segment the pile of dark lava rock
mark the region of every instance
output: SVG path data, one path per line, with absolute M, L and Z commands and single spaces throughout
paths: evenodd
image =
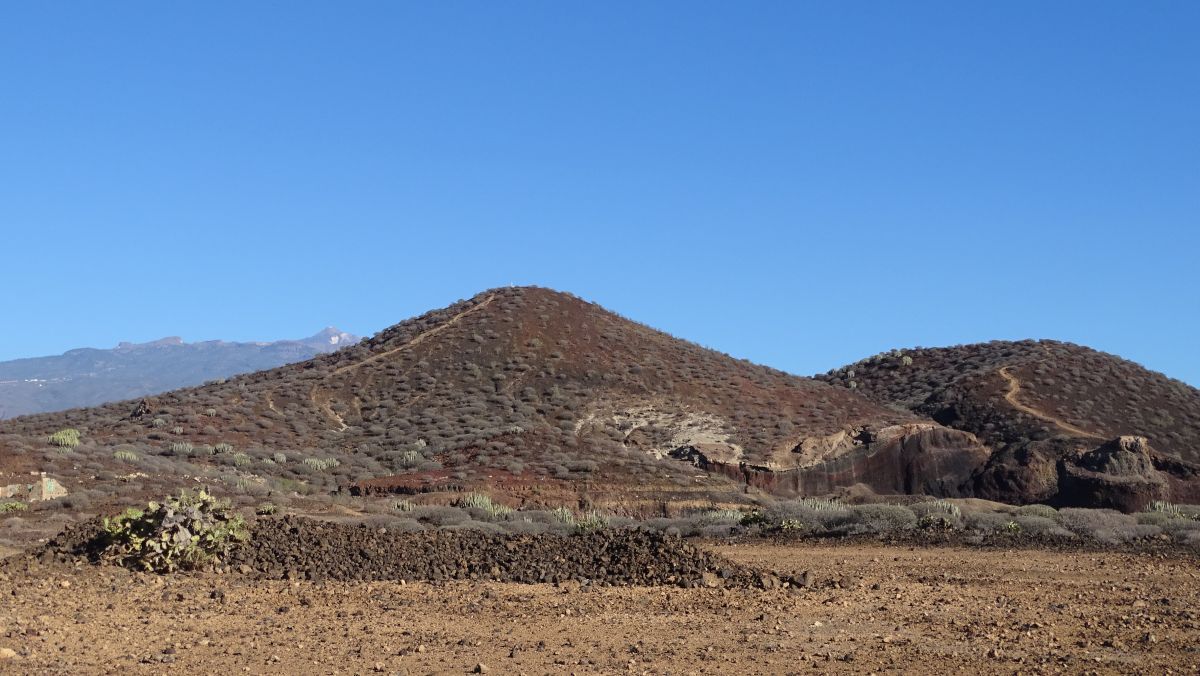
M 436 530 L 417 532 L 392 532 L 382 528 L 286 517 L 260 520 L 252 526 L 250 538 L 233 552 L 226 563 L 235 571 L 267 579 L 444 581 L 451 580 L 487 580 L 524 583 L 558 583 L 575 581 L 592 585 L 746 587 L 772 588 L 800 583 L 782 579 L 772 574 L 756 571 L 688 544 L 679 538 L 648 530 L 614 529 L 567 535 L 494 534 L 471 530 Z

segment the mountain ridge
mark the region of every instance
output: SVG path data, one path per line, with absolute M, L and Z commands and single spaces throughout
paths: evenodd
M 0 419 L 99 404 L 134 397 L 150 395 L 215 379 L 298 361 L 357 342 L 357 337 L 332 327 L 328 327 L 307 338 L 251 342 L 217 340 L 186 342 L 176 335 L 141 343 L 121 342 L 114 348 L 75 348 L 56 355 L 24 358 L 0 362 Z

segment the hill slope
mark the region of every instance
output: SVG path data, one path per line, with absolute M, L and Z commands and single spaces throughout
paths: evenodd
M 1046 463 L 1093 449 L 1121 436 L 1144 438 L 1151 461 L 1160 469 L 1190 480 L 1195 474 L 1191 465 L 1200 461 L 1200 390 L 1121 358 L 1073 344 L 1046 340 L 990 343 L 892 352 L 867 359 L 818 377 L 828 383 L 851 388 L 883 404 L 898 406 L 976 435 L 995 450 L 990 471 L 981 473 L 977 488 L 983 495 L 1017 493 L 1025 500 L 1043 499 L 1050 488 L 1043 473 Z
M 0 425 L 21 457 L 61 465 L 77 456 L 101 478 L 112 472 L 113 451 L 126 447 L 155 470 L 141 484 L 160 476 L 209 476 L 215 471 L 240 490 L 321 490 L 360 481 L 359 490 L 421 491 L 484 484 L 528 497 L 544 491 L 621 494 L 626 499 L 661 500 L 675 492 L 736 491 L 743 481 L 777 492 L 818 492 L 862 482 L 881 492 L 924 491 L 957 494 L 987 453 L 972 435 L 944 428 L 910 413 L 883 407 L 853 392 L 734 359 L 652 330 L 569 295 L 538 288 L 497 289 L 404 322 L 354 346 L 301 363 L 159 396 L 132 418 L 133 402 L 17 419 Z M 66 454 L 46 450 L 45 437 L 63 426 L 81 429 L 85 442 Z M 233 461 L 226 447 L 225 443 L 245 454 Z M 32 460 L 17 469 L 34 469 Z
M 23 415 L 96 405 L 198 385 L 207 381 L 270 368 L 303 360 L 353 344 L 359 338 L 330 327 L 309 338 L 268 342 L 236 342 L 214 341 L 187 343 L 175 337 L 140 344 L 122 343 L 115 349 L 80 348 L 59 355 L 0 362 L 0 419 Z

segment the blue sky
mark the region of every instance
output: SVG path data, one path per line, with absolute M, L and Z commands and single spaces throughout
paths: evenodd
M 495 285 L 535 284 L 567 290 L 684 338 L 797 373 L 815 373 L 894 347 L 1037 337 L 1083 342 L 1200 385 L 1200 2 L 886 2 L 288 3 L 6 3 L 0 10 L 0 360 L 179 334 L 190 340 L 299 338 L 329 323 L 363 335 Z

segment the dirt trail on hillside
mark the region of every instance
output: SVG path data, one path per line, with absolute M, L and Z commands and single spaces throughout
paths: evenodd
M 448 320 L 418 335 L 403 345 L 384 352 L 372 355 L 360 361 L 349 364 L 336 369 L 323 379 L 325 383 L 340 375 L 414 347 L 454 325 L 467 316 L 489 305 L 496 298 L 495 294 L 491 294 L 474 306 L 456 314 Z M 321 384 L 315 384 L 309 392 L 309 399 L 313 406 L 338 425 L 338 431 L 345 431 L 349 427 L 342 416 L 332 409 L 331 402 L 332 397 L 330 391 Z
M 0 662 L 0 673 L 18 674 L 72 673 L 188 674 L 471 673 L 481 663 L 490 674 L 595 673 L 775 674 L 780 673 L 1195 673 L 1200 628 L 1200 579 L 1195 560 L 1124 554 L 891 547 L 880 545 L 806 545 L 718 545 L 712 550 L 747 566 L 768 565 L 783 572 L 812 571 L 812 588 L 793 590 L 618 587 L 457 581 L 449 583 L 258 581 L 239 575 L 146 575 L 104 566 L 46 567 L 0 579 L 0 645 L 17 653 Z
M 410 349 L 454 325 L 467 316 L 491 304 L 495 298 L 495 294 L 491 294 L 474 306 L 460 312 L 441 324 L 419 334 L 408 342 L 396 348 L 380 353 L 371 356 L 358 362 L 352 363 L 334 370 L 326 379 L 330 379 L 348 371 L 356 369 L 362 366 L 388 357 L 405 350 Z
M 998 372 L 1008 382 L 1008 390 L 1004 397 L 1007 402 L 1018 410 L 1052 424 L 1073 435 L 1093 439 L 1104 439 L 1101 436 L 1081 429 L 1071 425 L 1063 420 L 1021 403 L 1017 398 L 1021 390 L 1020 380 L 1009 372 L 1010 366 L 1001 367 Z

